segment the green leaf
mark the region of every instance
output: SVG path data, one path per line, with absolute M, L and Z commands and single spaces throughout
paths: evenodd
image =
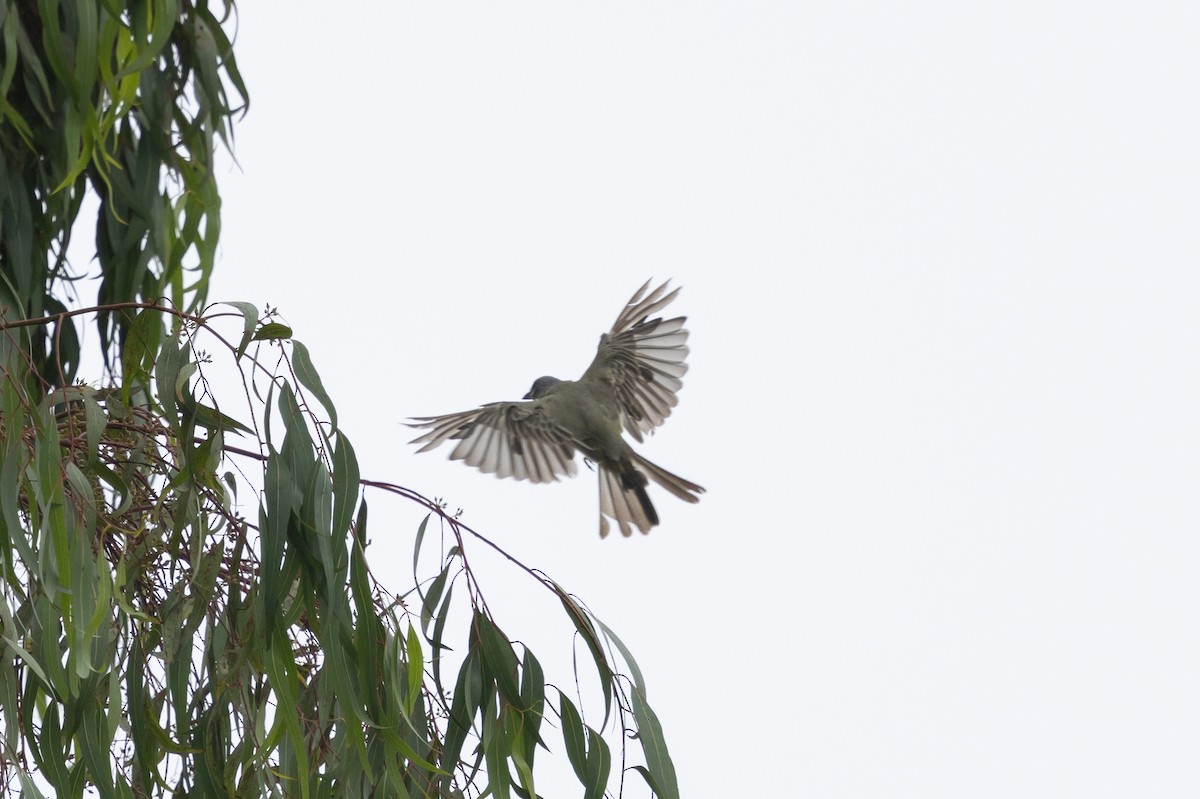
M 174 430 L 178 424 L 178 412 L 175 390 L 180 371 L 186 360 L 186 351 L 179 339 L 175 337 L 163 343 L 159 350 L 154 369 L 156 386 L 156 396 L 160 404 L 167 422 Z M 130 399 L 126 396 L 122 398 L 128 403 Z
M 668 753 L 661 726 L 657 717 L 646 701 L 641 689 L 635 688 L 631 693 L 634 716 L 638 727 L 638 736 L 645 754 L 648 771 L 655 777 L 653 787 L 660 799 L 680 799 L 676 773 L 672 761 Z
M 497 703 L 498 696 L 494 693 L 489 693 L 486 707 L 483 714 L 482 729 L 482 740 L 488 775 L 488 788 L 496 799 L 508 799 L 511 794 L 511 776 L 508 769 L 507 760 L 509 752 L 508 741 L 502 725 L 502 713 Z
M 81 87 L 91 87 L 96 81 L 98 69 L 97 60 L 99 23 L 97 5 L 87 0 L 80 0 L 74 4 L 78 17 L 74 57 L 75 83 Z
M 235 357 L 238 361 L 243 357 L 246 349 L 254 337 L 260 314 L 256 306 L 248 302 L 226 302 L 225 304 L 235 308 L 241 312 L 243 317 L 243 334 L 236 349 Z
M 561 727 L 568 759 L 577 776 L 586 786 L 587 758 L 586 733 L 581 717 L 575 706 L 567 696 L 560 691 L 560 703 L 559 707 Z
M 339 430 L 332 456 L 333 475 L 332 473 L 334 501 L 333 510 L 332 533 L 337 536 L 342 536 L 349 530 L 355 507 L 359 497 L 360 483 L 360 475 L 358 462 L 354 449 L 343 431 Z
M 178 11 L 176 0 L 152 0 L 148 5 L 152 22 L 148 40 L 140 49 L 136 58 L 124 67 L 116 77 L 120 78 L 140 72 L 149 66 L 168 42 L 171 34 L 173 32 Z M 143 42 L 139 37 L 139 43 Z
M 607 744 L 597 732 L 584 725 L 575 706 L 565 695 L 560 692 L 560 717 L 565 746 L 569 760 L 578 778 L 585 789 L 585 799 L 602 799 L 610 774 L 611 758 Z
M 519 789 L 514 786 L 514 790 L 521 792 L 529 799 L 536 799 L 536 794 L 532 764 L 532 759 L 533 748 L 524 746 L 527 732 L 526 716 L 513 708 L 505 708 L 505 719 L 511 723 L 505 727 L 509 742 L 509 757 L 517 771 L 520 784 Z
M 637 765 L 630 767 L 639 773 L 644 779 L 652 792 L 656 795 L 661 795 L 657 782 L 651 772 L 644 766 Z
M 277 633 L 267 654 L 265 664 L 272 688 L 277 698 L 276 724 L 281 726 L 291 744 L 291 754 L 295 759 L 295 773 L 302 776 L 297 780 L 300 796 L 304 799 L 308 799 L 310 792 L 310 782 L 307 778 L 311 771 L 303 734 L 300 726 L 298 700 L 295 687 L 299 682 L 290 642 L 284 635 Z
M 631 652 L 614 632 L 597 617 L 591 614 L 591 617 L 604 634 L 617 648 L 627 665 L 636 687 L 645 695 L 646 687 L 642 674 Z
M 89 389 L 82 394 L 85 409 L 86 429 L 87 453 L 89 463 L 96 464 L 99 444 L 101 438 L 107 425 L 107 417 L 95 398 L 95 391 Z
M 521 699 L 520 708 L 528 710 L 532 710 L 534 717 L 540 719 L 545 697 L 545 683 L 543 669 L 538 661 L 531 651 L 525 648 L 521 672 Z M 536 722 L 531 726 L 536 736 L 537 723 Z
M 207 23 L 217 50 L 221 57 L 226 76 L 243 99 L 244 105 L 238 111 L 244 113 L 248 110 L 249 104 L 248 92 L 236 64 L 232 50 L 232 45 L 225 33 L 219 21 L 214 17 L 209 9 L 202 7 L 197 10 L 203 20 Z
M 314 394 L 329 414 L 333 429 L 338 430 L 336 410 L 324 387 L 320 377 L 313 365 L 307 349 L 303 344 L 297 341 L 293 341 L 292 363 L 297 377 L 301 384 Z
M 3 607 L 4 612 L 0 619 L 5 623 L 0 632 L 7 649 L 11 655 L 20 659 L 24 664 L 30 670 L 40 683 L 44 693 L 50 694 L 53 689 L 49 678 L 39 663 L 36 657 L 10 635 L 8 631 L 14 629 L 11 616 L 7 612 L 7 607 Z
M 482 696 L 482 672 L 479 652 L 471 649 L 461 666 L 452 698 L 442 752 L 439 761 L 441 768 L 448 772 L 452 772 L 458 767 L 462 748 L 468 735 L 471 731 L 474 717 L 481 710 L 480 703 Z M 451 780 L 446 777 L 443 781 L 443 788 L 449 790 Z
M 607 743 L 598 732 L 589 727 L 588 731 L 589 741 L 585 781 L 586 788 L 584 799 L 603 799 L 605 787 L 608 781 L 611 770 L 611 753 Z
M 611 710 L 614 673 L 603 650 L 602 643 L 589 615 L 578 602 L 556 584 L 550 581 L 550 585 L 559 597 L 569 617 L 586 644 L 593 658 L 605 697 L 605 725 Z
M 164 601 L 160 612 L 162 628 L 163 650 L 166 662 L 173 662 L 176 658 L 179 651 L 184 631 L 183 621 L 186 614 L 184 604 L 184 592 L 185 584 L 181 582 L 173 586 Z
M 292 328 L 282 323 L 266 323 L 257 329 L 253 336 L 253 341 L 287 340 L 291 339 L 293 334 Z
M 289 523 L 293 509 L 297 505 L 299 491 L 291 472 L 281 456 L 272 450 L 268 456 L 264 489 L 264 501 L 260 513 L 260 537 L 262 580 L 262 596 L 264 604 L 264 622 L 267 633 L 278 622 L 280 598 L 284 589 L 281 573 Z
M 4 540 L 16 549 L 18 555 L 28 569 L 37 562 L 37 557 L 27 541 L 25 531 L 17 511 L 21 507 L 18 497 L 20 488 L 24 485 L 22 462 L 23 448 L 10 446 L 0 467 L 0 527 L 5 533 Z M 5 420 L 11 420 L 12 416 L 7 416 Z M 16 443 L 17 439 L 13 438 L 11 443 Z M 10 626 L 4 630 L 12 630 Z
M 81 97 L 81 92 L 67 58 L 65 45 L 60 27 L 59 0 L 38 0 L 38 5 L 43 23 L 42 27 L 43 41 L 43 52 L 56 77 L 63 82 L 73 97 Z
M 517 658 L 510 642 L 484 613 L 477 611 L 475 615 L 475 627 L 478 632 L 483 659 L 504 698 L 512 704 L 520 706 L 521 698 L 517 680 Z
M 417 587 L 418 593 L 420 590 L 420 581 L 418 573 L 420 554 L 426 531 L 429 519 L 432 514 L 427 514 L 420 523 L 415 537 L 413 557 L 412 571 L 414 583 Z
M 352 554 L 350 574 L 351 588 L 356 604 L 356 609 L 359 615 L 373 615 L 370 610 L 371 588 L 366 566 L 365 555 L 365 542 L 368 514 L 368 506 L 365 498 L 359 505 L 358 513 L 354 528 L 355 538 Z
M 252 429 L 233 418 L 222 413 L 216 409 L 197 402 L 194 407 L 194 421 L 197 426 L 210 430 L 217 430 L 230 431 L 248 435 L 255 434 Z
M 422 602 L 422 609 L 420 618 L 422 633 L 428 636 L 428 627 L 440 600 L 450 572 L 451 564 L 448 565 L 436 576 L 430 585 L 429 590 L 421 596 Z
M 408 688 L 405 706 L 410 715 L 420 695 L 421 688 L 423 681 L 423 656 L 419 637 L 414 627 L 410 625 L 408 630 L 407 641 L 407 666 Z
M 322 627 L 322 646 L 325 656 L 321 672 L 321 680 L 329 679 L 334 694 L 324 697 L 322 710 L 327 713 L 335 713 L 343 714 L 354 723 L 347 725 L 357 730 L 367 719 L 363 705 L 363 701 L 356 678 L 359 654 L 346 624 L 335 616 L 331 616 Z M 364 626 L 369 626 L 371 621 L 364 621 Z
M 440 668 L 442 660 L 441 650 L 452 648 L 443 643 L 444 639 L 443 635 L 446 622 L 448 618 L 453 594 L 453 582 L 444 597 L 435 619 L 432 634 L 428 639 L 434 649 L 432 662 L 434 678 L 437 685 L 441 686 L 441 675 Z
M 192 376 L 198 372 L 199 366 L 196 362 L 188 361 L 183 364 L 177 374 L 175 382 L 175 396 L 177 401 L 183 403 L 191 398 L 191 390 L 190 381 Z
M 145 379 L 157 357 L 162 343 L 163 329 L 162 311 L 144 308 L 134 317 L 133 322 L 129 325 L 122 357 L 122 399 L 125 404 L 129 404 L 132 390 Z

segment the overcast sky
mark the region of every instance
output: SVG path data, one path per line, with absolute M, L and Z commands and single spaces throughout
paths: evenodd
M 687 796 L 944 797 L 1193 797 L 1200 794 L 1200 504 L 1200 235 L 1199 6 L 1187 3 L 1040 2 L 993 3 L 545 2 L 241 4 L 237 56 L 252 94 L 252 110 L 236 132 L 239 167 L 222 175 L 224 229 L 214 297 L 277 305 L 310 349 L 369 477 L 445 498 L 467 522 L 584 598 L 638 656 Z M 685 287 L 672 309 L 689 316 L 692 356 L 677 410 L 641 452 L 709 490 L 697 506 L 654 492 L 663 523 L 647 537 L 598 539 L 595 475 L 548 487 L 496 480 L 435 453 L 416 455 L 401 420 L 520 397 L 540 374 L 578 377 L 627 298 L 651 275 Z M 510 636 L 534 641 L 548 596 L 528 595 L 503 564 L 485 562 L 494 610 Z M 419 511 L 372 494 L 374 561 L 386 581 L 391 562 L 408 563 Z M 535 645 L 538 657 L 570 667 L 566 632 Z

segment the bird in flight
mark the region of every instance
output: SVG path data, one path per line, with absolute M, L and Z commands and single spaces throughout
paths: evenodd
M 651 480 L 684 501 L 696 503 L 705 489 L 656 465 L 637 454 L 623 436 L 623 430 L 641 443 L 645 434 L 662 424 L 678 401 L 676 394 L 687 370 L 686 317 L 651 318 L 674 300 L 680 289 L 668 290 L 667 282 L 649 292 L 650 280 L 632 296 L 609 332 L 602 335 L 595 358 L 579 380 L 573 381 L 546 376 L 537 379 L 522 401 L 493 402 L 465 412 L 412 419 L 410 426 L 429 430 L 410 443 L 422 444 L 421 453 L 448 441 L 457 442 L 449 458 L 463 461 L 487 473 L 545 484 L 576 473 L 574 457 L 577 450 L 596 465 L 599 477 L 601 538 L 607 536 L 611 518 L 624 536 L 631 536 L 633 527 L 646 534 L 660 519 L 645 489 Z

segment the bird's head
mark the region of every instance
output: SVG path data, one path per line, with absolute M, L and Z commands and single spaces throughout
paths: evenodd
M 536 400 L 546 395 L 549 390 L 562 381 L 557 378 L 550 376 L 544 376 L 536 379 L 530 390 L 523 398 L 527 400 Z

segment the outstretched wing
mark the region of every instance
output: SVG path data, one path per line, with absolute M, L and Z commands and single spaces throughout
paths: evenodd
M 681 378 L 687 371 L 686 358 L 689 351 L 686 345 L 688 333 L 683 326 L 687 317 L 648 318 L 666 306 L 678 295 L 679 287 L 667 293 L 668 282 L 647 293 L 650 285 L 648 280 L 635 294 L 619 316 L 610 332 L 602 336 L 596 356 L 580 381 L 599 380 L 611 386 L 621 407 L 623 427 L 639 442 L 643 440 L 643 435 L 662 424 L 678 401 L 676 393 L 682 386 Z
M 418 452 L 428 451 L 446 441 L 458 441 L 449 458 L 464 461 L 486 473 L 541 483 L 556 481 L 562 476 L 573 476 L 577 473 L 574 461 L 575 445 L 568 433 L 548 420 L 540 401 L 491 403 L 473 410 L 439 416 L 414 418 L 411 427 L 430 428 L 428 432 L 409 443 L 425 445 Z

